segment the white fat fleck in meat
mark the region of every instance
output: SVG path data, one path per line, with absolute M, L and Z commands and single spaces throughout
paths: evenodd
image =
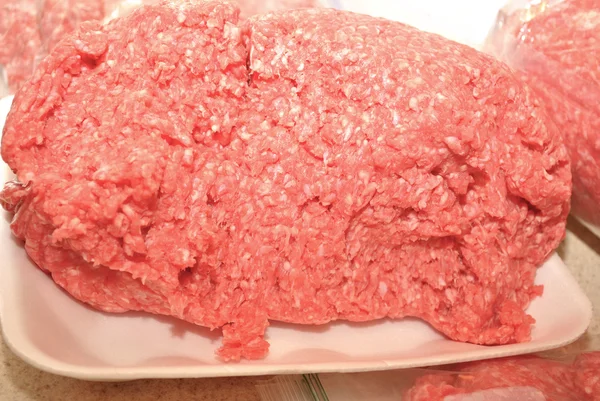
M 594 10 L 586 10 L 576 13 L 574 16 L 575 23 L 578 29 L 583 31 L 587 31 L 591 30 L 596 29 L 600 26 L 600 11 Z
M 414 111 L 418 111 L 419 109 L 419 100 L 415 97 L 411 97 L 409 101 L 409 107 Z

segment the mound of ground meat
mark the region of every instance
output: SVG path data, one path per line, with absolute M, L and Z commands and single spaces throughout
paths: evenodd
M 120 15 L 124 15 L 143 4 L 155 4 L 157 0 L 143 0 L 129 2 L 122 0 L 0 0 L 0 68 L 4 69 L 3 76 L 0 76 L 0 96 L 15 92 L 25 80 L 31 76 L 35 67 L 62 38 L 76 31 L 83 22 L 107 20 Z M 320 6 L 319 0 L 234 0 L 241 8 L 244 17 L 260 14 L 270 11 Z
M 403 397 L 406 401 L 545 401 L 600 401 L 600 351 L 580 355 L 573 363 L 564 363 L 532 356 L 510 358 L 463 364 L 458 367 L 454 373 L 440 374 L 429 374 L 419 378 L 415 384 Z
M 239 8 L 230 3 L 185 1 L 145 7 L 107 25 L 86 24 L 78 34 L 60 43 L 16 96 L 2 137 L 2 156 L 19 177 L 2 192 L 4 206 L 16 212 L 12 227 L 33 260 L 74 297 L 109 313 L 139 310 L 176 317 L 213 329 L 222 328 L 224 339 L 219 354 L 224 360 L 265 357 L 268 345 L 263 336 L 270 320 L 317 325 L 336 320 L 363 321 L 411 316 L 423 319 L 452 339 L 483 344 L 502 344 L 529 340 L 533 319 L 523 311 L 541 289 L 533 284 L 537 268 L 563 239 L 572 179 L 566 152 L 555 129 L 529 92 L 504 65 L 470 48 L 398 23 L 336 10 L 310 9 L 273 13 L 239 22 Z
M 600 225 L 600 47 L 600 3 L 596 0 L 565 0 L 549 5 L 544 1 L 532 4 L 529 8 L 517 11 L 501 18 L 501 24 L 489 38 L 488 50 L 522 73 L 521 78 L 530 85 L 544 101 L 548 110 L 564 137 L 572 163 L 573 175 L 573 194 L 572 207 L 574 214 L 595 225 Z

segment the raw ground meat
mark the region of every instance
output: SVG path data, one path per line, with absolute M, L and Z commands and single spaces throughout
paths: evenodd
M 109 313 L 137 310 L 170 315 L 213 329 L 222 328 L 224 336 L 221 359 L 264 358 L 268 345 L 263 336 L 269 320 L 320 325 L 335 320 L 365 321 L 410 316 L 422 318 L 452 339 L 485 345 L 528 341 L 533 320 L 523 310 L 542 289 L 534 284 L 535 271 L 563 239 L 572 181 L 566 150 L 536 100 L 505 66 L 470 48 L 398 23 L 336 10 L 310 9 L 273 13 L 238 22 L 239 9 L 230 3 L 185 1 L 145 7 L 107 25 L 87 24 L 77 35 L 60 43 L 16 96 L 2 137 L 2 156 L 20 180 L 6 187 L 2 195 L 4 206 L 16 212 L 11 226 L 33 260 L 74 297 Z
M 572 207 L 574 214 L 596 225 L 600 224 L 600 0 L 566 0 L 550 6 L 541 1 L 540 9 L 522 10 L 510 15 L 489 39 L 488 50 L 516 69 L 522 72 L 521 76 L 542 98 L 564 137 L 569 150 L 573 171 L 573 194 Z M 521 22 L 526 14 L 528 23 Z
M 0 71 L 4 68 L 3 76 L 0 76 L 0 97 L 15 92 L 25 80 L 31 76 L 35 67 L 62 38 L 74 32 L 83 22 L 106 20 L 125 15 L 143 4 L 156 4 L 156 0 L 125 1 L 121 0 L 0 0 Z M 234 0 L 240 5 L 243 18 L 270 11 L 310 7 L 319 7 L 321 3 L 317 0 Z
M 410 401 L 473 401 L 477 400 L 496 401 L 507 401 L 511 400 L 528 401 L 540 400 L 551 401 L 600 401 L 600 351 L 579 356 L 574 363 L 563 363 L 532 356 L 510 358 L 463 364 L 458 367 L 455 373 L 439 374 L 429 374 L 419 378 L 414 386 L 408 391 L 403 400 Z M 505 398 L 511 388 L 520 390 L 523 395 L 527 389 L 532 398 Z M 498 389 L 493 398 L 488 391 L 488 398 L 463 398 L 458 395 L 477 394 L 485 394 L 485 390 Z

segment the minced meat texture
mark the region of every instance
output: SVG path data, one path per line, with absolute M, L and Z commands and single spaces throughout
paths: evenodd
M 600 3 L 596 0 L 563 0 L 549 6 L 544 2 L 517 13 L 509 19 L 504 28 L 497 31 L 490 39 L 490 50 L 513 68 L 523 72 L 522 78 L 541 97 L 563 136 L 569 152 L 573 170 L 573 194 L 572 207 L 575 214 L 593 224 L 600 225 L 600 20 Z
M 553 120 L 560 129 L 568 148 L 572 167 L 573 181 L 573 195 L 571 201 L 572 212 L 580 218 L 595 225 L 600 225 L 600 143 L 597 139 L 600 131 L 600 114 L 590 109 L 568 96 L 560 89 L 535 75 L 523 72 L 517 72 L 518 76 L 528 85 L 533 88 L 547 109 Z M 600 100 L 600 85 L 598 95 Z
M 49 51 L 53 49 L 60 40 L 67 35 L 77 30 L 82 22 L 100 20 L 104 17 L 104 0 L 43 0 L 43 6 L 39 14 L 39 33 L 42 44 L 39 57 L 45 56 Z
M 133 2 L 126 2 L 122 0 L 0 0 L 0 67 L 5 70 L 0 80 L 6 87 L 0 86 L 0 96 L 15 92 L 25 80 L 29 79 L 35 67 L 54 47 L 60 40 L 76 31 L 83 22 L 109 20 L 115 15 L 125 15 L 140 5 Z M 235 0 L 241 8 L 242 16 L 246 17 L 270 11 L 320 6 L 319 0 Z M 157 0 L 140 0 L 139 4 L 156 4 Z
M 20 180 L 6 187 L 2 195 L 4 206 L 17 212 L 11 226 L 33 260 L 74 297 L 110 313 L 137 310 L 169 315 L 224 332 L 222 359 L 264 358 L 268 345 L 263 336 L 269 320 L 321 325 L 334 320 L 365 321 L 412 316 L 424 319 L 452 339 L 482 344 L 502 344 L 529 340 L 533 319 L 523 311 L 542 288 L 534 285 L 536 269 L 563 239 L 570 194 L 570 167 L 557 132 L 529 92 L 505 66 L 472 49 L 398 23 L 342 11 L 311 9 L 273 13 L 239 22 L 239 8 L 230 3 L 185 1 L 144 7 L 105 26 L 89 23 L 75 36 L 60 43 L 16 96 L 3 136 L 2 155 Z
M 76 30 L 82 22 L 102 19 L 104 15 L 104 0 L 45 0 L 41 1 L 21 0 L 0 0 L 0 41 L 2 45 L 0 49 L 0 64 L 5 70 L 5 74 L 1 79 L 6 83 L 8 91 L 0 96 L 16 91 L 25 80 L 29 79 L 39 61 L 65 36 Z
M 554 401 L 593 401 L 600 400 L 599 386 L 600 380 L 600 351 L 580 355 L 573 363 L 555 361 L 533 356 L 517 357 L 462 364 L 452 369 L 452 373 L 428 374 L 418 378 L 414 386 L 401 399 L 408 401 L 469 401 L 482 400 L 497 401 L 508 400 L 523 401 L 527 400 Z M 518 390 L 521 395 L 529 394 L 533 398 L 510 398 L 511 391 Z M 488 394 L 488 399 L 482 396 Z M 466 396 L 473 395 L 472 399 Z

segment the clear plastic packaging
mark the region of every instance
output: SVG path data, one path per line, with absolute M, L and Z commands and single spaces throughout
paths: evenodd
M 0 98 L 13 93 L 31 76 L 36 66 L 61 39 L 77 29 L 84 21 L 101 21 L 106 22 L 124 15 L 143 5 L 156 3 L 161 0 L 0 0 L 0 72 Z M 230 0 L 240 4 L 242 17 L 277 10 L 307 7 L 339 7 L 338 1 L 316 0 Z
M 467 363 L 429 369 L 416 369 L 348 374 L 329 374 L 276 377 L 261 383 L 256 387 L 263 401 L 450 401 L 600 401 L 600 351 L 581 353 L 566 353 L 556 352 L 543 355 L 524 356 Z
M 499 14 L 496 23 L 487 40 L 484 49 L 516 70 L 521 79 L 527 82 L 535 91 L 564 136 L 572 161 L 573 177 L 572 213 L 592 227 L 600 225 L 600 0 L 512 0 Z
M 452 40 L 468 45 L 477 49 L 481 48 L 490 28 L 494 22 L 498 11 L 508 0 L 457 0 L 453 1 L 431 0 L 336 0 L 337 8 L 384 18 L 397 21 L 411 25 L 421 30 L 438 34 Z

